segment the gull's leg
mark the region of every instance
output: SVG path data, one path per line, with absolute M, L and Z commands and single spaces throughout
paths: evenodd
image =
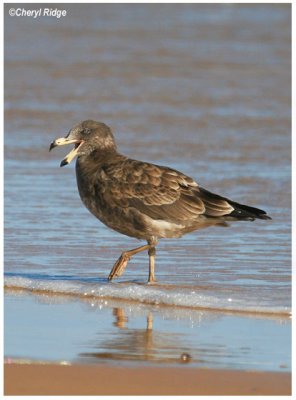
M 155 271 L 154 273 L 155 267 L 155 256 L 156 250 L 154 246 L 151 246 L 148 251 L 149 257 L 149 275 L 148 282 L 149 284 L 152 283 L 156 282 L 155 275 Z
M 121 276 L 123 273 L 126 267 L 128 262 L 132 256 L 140 252 L 148 249 L 151 247 L 150 244 L 148 244 L 128 251 L 124 251 L 114 265 L 108 277 L 108 280 L 112 280 L 115 277 Z
M 155 262 L 156 246 L 158 241 L 156 237 L 151 237 L 148 241 L 148 243 L 150 246 L 148 250 L 149 258 L 149 273 L 148 284 L 154 283 L 156 282 L 155 275 Z

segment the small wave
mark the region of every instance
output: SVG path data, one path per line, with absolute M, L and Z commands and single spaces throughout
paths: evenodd
M 38 279 L 29 277 L 15 276 L 12 274 L 4 277 L 4 285 L 6 289 L 22 290 L 29 291 L 33 293 L 55 294 L 69 296 L 73 296 L 79 298 L 105 298 L 137 302 L 154 305 L 166 306 L 183 307 L 197 309 L 203 309 L 217 311 L 262 314 L 289 316 L 290 314 L 288 307 L 272 307 L 267 304 L 257 305 L 252 299 L 229 297 L 224 295 L 210 294 L 206 290 L 187 287 L 183 287 L 155 284 L 157 285 L 147 285 L 135 283 L 110 283 L 105 280 L 97 279 L 79 279 L 72 277 L 64 277 L 64 279 L 49 276 L 42 279 Z

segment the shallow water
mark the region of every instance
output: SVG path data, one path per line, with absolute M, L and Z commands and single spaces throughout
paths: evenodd
M 81 295 L 85 293 L 117 299 L 132 299 L 140 303 L 159 304 L 241 312 L 276 314 L 285 318 L 291 307 L 291 220 L 290 45 L 290 5 L 165 5 L 157 4 L 143 5 L 69 4 L 62 6 L 68 10 L 67 17 L 59 19 L 49 18 L 9 17 L 5 8 L 5 213 L 5 285 L 23 288 Z M 74 165 L 62 169 L 58 166 L 68 149 L 57 149 L 48 154 L 49 143 L 55 138 L 65 135 L 72 126 L 83 119 L 98 119 L 112 126 L 121 152 L 135 158 L 170 166 L 194 177 L 201 186 L 240 202 L 263 208 L 274 220 L 236 223 L 229 228 L 211 228 L 173 240 L 164 240 L 159 243 L 156 261 L 156 276 L 160 284 L 155 287 L 144 285 L 148 274 L 148 256 L 141 253 L 130 262 L 124 275 L 113 284 L 108 284 L 106 279 L 113 264 L 123 250 L 139 246 L 139 242 L 111 231 L 90 215 L 80 202 L 76 187 Z
M 289 354 L 290 342 L 290 322 L 288 318 L 254 316 L 229 313 L 222 313 L 173 307 L 150 306 L 137 302 L 117 301 L 113 299 L 88 299 L 78 300 L 72 297 L 54 296 L 45 293 L 34 295 L 23 292 L 9 290 L 5 298 L 6 318 L 5 353 L 7 362 L 17 361 L 21 362 L 36 361 L 62 363 L 116 363 L 133 364 L 189 365 L 203 368 L 284 371 L 291 370 L 291 360 Z M 283 343 L 282 336 L 289 339 Z

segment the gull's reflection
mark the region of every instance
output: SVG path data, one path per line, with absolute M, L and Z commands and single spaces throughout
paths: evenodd
M 143 328 L 129 328 L 129 321 L 124 308 L 114 307 L 112 313 L 115 318 L 113 323 L 118 329 L 110 338 L 97 341 L 94 346 L 94 351 L 90 352 L 80 353 L 79 358 L 89 362 L 95 362 L 104 359 L 139 361 L 166 362 L 188 362 L 192 359 L 186 346 L 182 346 L 182 335 L 165 332 L 153 329 L 153 315 L 152 311 L 147 311 L 146 318 Z
M 126 323 L 128 322 L 128 318 L 125 313 L 123 309 L 115 307 L 114 309 L 113 307 L 113 314 L 116 318 L 115 319 L 115 323 L 114 321 L 113 325 L 121 329 L 127 328 L 126 327 Z

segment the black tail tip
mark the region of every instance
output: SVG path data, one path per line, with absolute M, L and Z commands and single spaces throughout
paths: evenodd
M 266 214 L 262 214 L 257 217 L 260 219 L 269 220 L 273 220 L 272 219 L 269 215 Z
M 240 207 L 236 207 L 235 210 L 231 212 L 230 216 L 236 218 L 240 220 L 246 220 L 253 221 L 257 219 L 267 220 L 271 220 L 272 218 L 263 210 L 252 207 L 241 205 L 238 206 Z

